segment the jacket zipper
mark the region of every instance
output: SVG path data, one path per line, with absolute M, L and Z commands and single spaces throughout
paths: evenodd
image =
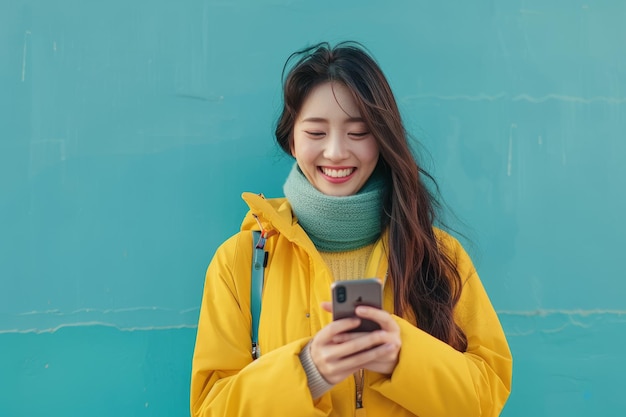
M 355 387 L 356 393 L 355 397 L 356 401 L 356 409 L 363 408 L 363 398 L 364 376 L 364 369 L 360 369 L 355 375 Z

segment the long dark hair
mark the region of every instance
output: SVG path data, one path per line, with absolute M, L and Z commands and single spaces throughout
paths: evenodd
M 401 316 L 413 315 L 419 328 L 463 352 L 467 347 L 467 337 L 454 321 L 454 308 L 460 296 L 462 282 L 454 264 L 438 243 L 433 227 L 437 219 L 439 206 L 436 196 L 432 194 L 423 182 L 424 177 L 436 184 L 433 178 L 418 165 L 412 153 L 395 99 L 387 80 L 379 66 L 359 43 L 344 42 L 332 47 L 327 43 L 321 43 L 292 54 L 287 61 L 283 70 L 283 110 L 278 120 L 275 133 L 278 144 L 289 156 L 295 121 L 304 101 L 313 88 L 325 82 L 337 82 L 346 86 L 354 96 L 362 116 L 376 140 L 380 151 L 379 163 L 387 182 L 387 192 L 383 206 L 383 225 L 389 229 L 389 272 L 394 294 L 394 312 Z M 284 72 L 292 65 L 286 77 Z

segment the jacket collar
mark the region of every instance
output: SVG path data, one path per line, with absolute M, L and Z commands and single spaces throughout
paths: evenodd
M 241 225 L 241 230 L 257 230 L 262 229 L 270 234 L 278 233 L 289 240 L 310 251 L 317 252 L 314 245 L 308 236 L 298 224 L 297 218 L 292 211 L 291 206 L 286 198 L 279 198 L 265 199 L 263 195 L 246 192 L 241 195 L 250 208 Z
M 247 192 L 242 194 L 243 199 L 248 205 L 250 209 L 242 222 L 241 230 L 258 230 L 262 227 L 265 232 L 281 234 L 285 238 L 303 248 L 313 256 L 323 262 L 317 249 L 304 230 L 299 225 L 296 217 L 291 210 L 291 206 L 286 198 L 278 198 L 266 199 L 261 195 Z M 367 268 L 369 274 L 380 278 L 384 284 L 388 267 L 386 254 L 387 250 L 388 231 L 385 230 L 380 238 L 376 243 L 370 259 L 370 264 Z

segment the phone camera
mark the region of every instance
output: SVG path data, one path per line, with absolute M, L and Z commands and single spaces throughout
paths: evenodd
M 337 301 L 340 303 L 342 303 L 346 301 L 346 287 L 344 286 L 338 286 L 336 289 Z

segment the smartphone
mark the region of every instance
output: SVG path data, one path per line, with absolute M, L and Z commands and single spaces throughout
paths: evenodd
M 331 284 L 333 315 L 333 320 L 351 317 L 356 317 L 355 310 L 358 305 L 365 305 L 377 308 L 382 308 L 382 286 L 380 280 L 373 278 L 366 278 L 364 279 L 338 281 Z M 361 319 L 361 324 L 356 328 L 348 332 L 368 332 L 380 329 L 378 323 L 365 319 Z

